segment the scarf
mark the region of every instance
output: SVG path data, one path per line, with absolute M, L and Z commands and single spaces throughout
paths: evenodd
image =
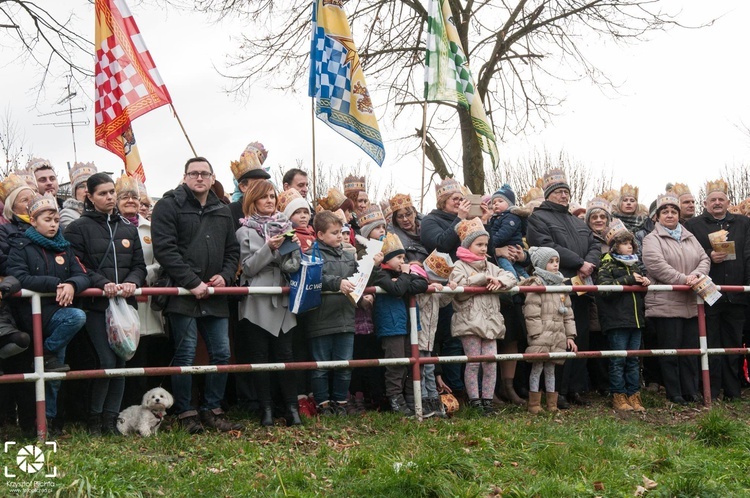
M 481 261 L 486 261 L 486 256 L 480 256 L 476 255 L 466 248 L 462 247 L 459 247 L 456 252 L 457 257 L 461 260 L 468 263 L 476 262 Z
M 57 253 L 64 252 L 66 248 L 70 246 L 70 243 L 63 237 L 62 233 L 59 229 L 53 238 L 49 238 L 42 235 L 33 227 L 29 227 L 25 232 L 25 236 L 31 240 L 34 243 L 46 249 L 52 250 Z
M 133 225 L 137 227 L 139 226 L 139 217 L 137 213 L 134 217 L 130 217 L 122 215 L 120 216 L 125 219 Z
M 242 225 L 255 230 L 262 239 L 267 240 L 276 236 L 285 234 L 293 231 L 293 225 L 282 212 L 278 211 L 270 216 L 260 215 L 256 213 L 247 218 L 240 219 L 241 226 Z
M 613 216 L 620 219 L 629 231 L 634 232 L 640 229 L 644 222 L 647 217 L 640 215 L 633 214 L 631 215 L 618 213 Z
M 238 181 L 235 179 L 233 179 L 234 186 L 235 188 L 231 195 L 231 201 L 234 202 L 240 201 L 243 199 L 244 193 L 240 190 Z
M 615 260 L 620 262 L 627 266 L 633 266 L 640 260 L 636 254 L 630 255 L 622 255 L 610 252 L 610 254 Z
M 538 267 L 534 267 L 534 274 L 539 277 L 544 281 L 545 285 L 560 285 L 565 278 L 562 273 L 558 272 L 554 273 Z
M 675 229 L 671 230 L 667 228 L 662 225 L 662 226 L 669 235 L 677 241 L 680 242 L 681 240 L 682 229 L 682 225 L 678 223 Z

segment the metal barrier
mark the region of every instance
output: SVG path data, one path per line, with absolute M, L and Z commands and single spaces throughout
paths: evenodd
M 531 361 L 559 359 L 664 356 L 700 356 L 704 404 L 710 406 L 711 400 L 708 356 L 712 354 L 750 354 L 750 348 L 721 348 L 707 349 L 705 306 L 701 298 L 697 297 L 699 333 L 699 349 L 683 349 L 594 351 L 555 353 L 526 353 L 468 356 L 443 356 L 423 357 L 419 356 L 416 298 L 410 297 L 409 313 L 411 326 L 410 334 L 411 358 L 375 359 L 338 361 L 218 365 L 128 368 L 74 371 L 63 373 L 44 373 L 41 297 L 54 295 L 23 290 L 13 297 L 30 298 L 32 306 L 34 373 L 0 375 L 0 384 L 27 382 L 35 382 L 37 436 L 42 441 L 46 439 L 47 428 L 44 381 L 86 379 L 108 377 L 150 376 L 265 371 L 329 369 L 381 366 L 411 365 L 414 393 L 421 393 L 421 365 L 443 363 L 493 362 L 522 360 Z M 565 286 L 526 286 L 492 292 L 498 294 L 561 292 L 680 292 L 693 291 L 688 285 L 652 285 L 647 288 L 639 286 Z M 221 288 L 209 288 L 209 294 L 222 295 L 245 295 L 256 294 L 271 295 L 288 293 L 289 287 L 225 287 Z M 182 288 L 143 288 L 136 291 L 136 295 L 148 296 L 152 295 L 191 296 L 190 290 Z M 470 293 L 478 294 L 489 293 L 484 287 L 458 287 L 454 290 L 447 288 L 437 291 L 431 286 L 428 291 L 452 294 Z M 717 286 L 722 292 L 750 292 L 750 286 Z M 81 297 L 104 297 L 103 290 L 90 289 L 77 295 Z M 421 396 L 415 396 L 415 411 L 418 419 L 422 420 Z M 381 288 L 367 287 L 366 293 L 385 293 Z

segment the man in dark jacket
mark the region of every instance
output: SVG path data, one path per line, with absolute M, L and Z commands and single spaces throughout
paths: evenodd
M 750 285 L 750 219 L 744 216 L 738 216 L 728 212 L 727 182 L 720 180 L 715 182 L 708 182 L 706 189 L 707 195 L 704 205 L 704 211 L 700 216 L 687 220 L 684 227 L 693 234 L 702 246 L 711 260 L 710 278 L 718 285 Z M 706 306 L 706 327 L 708 348 L 737 348 L 742 346 L 742 336 L 747 302 L 745 293 L 725 292 L 717 303 L 711 306 Z M 740 397 L 739 365 L 740 355 L 710 355 L 709 362 L 712 399 L 716 399 L 723 388 L 725 401 Z M 734 242 L 734 255 L 714 250 L 708 235 L 721 230 L 727 231 L 726 241 Z
M 555 168 L 544 175 L 544 189 L 545 201 L 528 217 L 527 238 L 528 246 L 552 247 L 560 254 L 560 271 L 566 277 L 578 276 L 582 280 L 593 275 L 601 256 L 601 248 L 593 233 L 584 221 L 571 214 L 568 209 L 570 198 L 570 190 L 564 171 Z M 587 373 L 585 360 L 565 361 L 561 374 L 557 372 L 559 398 L 557 403 L 560 408 L 568 408 L 568 399 L 576 404 L 588 404 L 580 396 L 580 392 L 587 388 Z M 575 320 L 577 336 L 575 341 L 580 351 L 587 351 L 589 347 L 589 310 L 591 297 L 587 295 L 579 296 L 574 292 L 571 297 Z
M 199 330 L 206 344 L 211 365 L 227 365 L 230 357 L 228 330 L 229 309 L 226 296 L 212 296 L 208 289 L 223 287 L 233 282 L 238 266 L 240 252 L 229 208 L 210 190 L 215 180 L 212 167 L 205 158 L 197 157 L 188 160 L 185 166 L 184 183 L 174 190 L 167 192 L 154 208 L 152 219 L 152 233 L 155 256 L 176 286 L 189 289 L 193 297 L 171 297 L 164 310 L 169 320 L 175 344 L 173 366 L 192 366 L 195 355 Z M 241 428 L 227 420 L 221 408 L 221 402 L 224 396 L 227 374 L 206 374 L 204 396 L 200 409 L 200 417 L 191 403 L 192 379 L 189 375 L 172 375 L 175 411 L 182 426 L 190 433 L 202 432 L 203 424 L 225 432 Z

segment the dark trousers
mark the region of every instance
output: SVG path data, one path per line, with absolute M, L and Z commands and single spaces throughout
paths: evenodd
M 382 401 L 385 394 L 384 371 L 384 367 L 360 367 L 352 370 L 352 375 L 349 389 L 350 393 L 354 395 L 358 392 L 363 392 L 365 398 L 372 400 L 376 406 Z M 353 359 L 355 360 L 380 358 L 380 349 L 379 340 L 373 332 L 372 334 L 355 334 L 354 340 Z
M 439 314 L 435 340 L 435 353 L 440 356 L 459 356 L 464 354 L 461 340 L 451 335 L 451 323 L 453 312 L 453 306 L 450 304 L 439 310 Z M 444 382 L 454 391 L 463 391 L 465 387 L 463 380 L 463 376 L 464 364 L 456 363 L 445 363 L 440 365 L 440 374 Z
M 385 386 L 386 394 L 389 398 L 400 394 L 413 395 L 413 386 L 411 382 L 410 366 L 385 366 Z M 401 358 L 410 356 L 410 347 L 409 336 L 405 335 L 396 336 L 382 337 L 381 344 L 384 354 L 384 358 Z
M 663 385 L 663 381 L 661 375 L 660 365 L 658 357 L 642 357 L 643 373 L 644 382 L 647 386 L 652 383 Z M 645 329 L 642 332 L 643 349 L 658 349 L 658 339 L 653 319 L 647 317 Z
M 231 316 L 235 317 L 234 328 L 234 346 L 233 350 L 234 358 L 236 364 L 246 364 L 251 363 L 251 355 L 254 345 L 251 340 L 250 331 L 251 325 L 248 320 L 238 320 L 236 312 L 232 315 L 230 310 L 230 328 L 233 324 Z M 258 398 L 253 381 L 253 373 L 247 372 L 233 374 L 235 386 L 236 398 L 238 407 L 244 410 L 252 411 L 258 409 Z
M 706 306 L 706 328 L 708 348 L 741 348 L 746 306 L 732 303 L 723 302 L 710 306 Z M 740 393 L 739 368 L 740 355 L 710 355 L 709 360 L 711 391 L 711 395 L 714 400 L 723 388 L 725 397 L 738 397 Z
M 128 368 L 151 367 L 169 367 L 173 353 L 169 338 L 165 335 L 164 334 L 141 336 L 135 355 L 124 364 Z M 127 407 L 141 404 L 144 393 L 153 388 L 162 387 L 171 392 L 170 376 L 139 376 L 125 378 L 125 385 L 122 406 Z M 147 306 L 147 303 L 139 303 L 140 306 Z
M 253 345 L 249 352 L 250 363 L 270 363 L 277 362 L 281 363 L 294 361 L 292 348 L 294 328 L 285 333 L 275 336 L 261 327 L 246 320 L 241 320 L 249 322 L 247 328 L 248 342 Z M 278 379 L 284 405 L 296 404 L 297 397 L 296 382 L 296 376 L 294 371 L 286 370 L 275 373 Z M 271 406 L 272 402 L 271 379 L 271 372 L 252 372 L 253 381 L 260 406 Z
M 588 387 L 588 379 L 587 364 L 585 359 L 576 359 L 574 360 L 566 360 L 564 364 L 556 366 L 555 373 L 557 391 L 563 395 L 567 395 L 586 391 Z M 570 296 L 573 309 L 577 336 L 575 341 L 579 351 L 589 351 L 589 327 L 590 323 L 589 310 L 591 301 L 590 297 L 586 295 L 580 296 L 574 294 Z
M 668 398 L 683 396 L 694 396 L 698 395 L 699 373 L 699 359 L 695 356 L 665 356 L 659 358 L 661 369 L 662 377 Z M 697 318 L 652 318 L 657 332 L 657 345 L 659 349 L 699 349 L 698 325 Z
M 105 413 L 111 416 L 115 416 L 120 413 L 125 381 L 125 377 L 106 377 L 91 380 L 91 398 L 89 408 L 91 414 L 100 414 Z M 86 330 L 97 355 L 97 368 L 104 369 L 121 368 L 125 366 L 125 360 L 116 355 L 110 346 L 107 334 L 105 318 L 105 313 L 98 311 L 87 311 Z

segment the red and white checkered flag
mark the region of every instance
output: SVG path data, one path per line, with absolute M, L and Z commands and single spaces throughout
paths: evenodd
M 171 98 L 161 78 L 125 0 L 96 0 L 95 8 L 96 16 L 96 61 L 95 78 L 96 86 L 95 109 L 95 143 L 121 157 L 125 163 L 127 173 L 145 182 L 145 174 L 140 159 L 131 125 L 132 120 L 163 105 L 171 103 Z

